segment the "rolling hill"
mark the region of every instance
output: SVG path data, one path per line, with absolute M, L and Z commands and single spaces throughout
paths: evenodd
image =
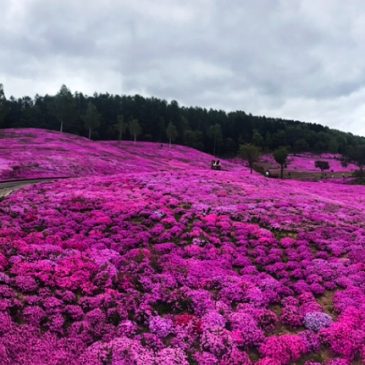
M 67 175 L 72 178 L 26 186 L 0 201 L 0 364 L 75 365 L 106 365 L 117 364 L 160 365 L 215 364 L 219 365 L 362 364 L 365 360 L 365 187 L 329 183 L 268 179 L 237 164 L 224 162 L 225 171 L 214 171 L 209 168 L 211 156 L 183 147 L 141 143 L 93 142 L 77 137 L 39 130 L 4 131 L 1 157 L 5 165 L 39 163 L 34 170 L 25 170 L 23 177 L 35 177 L 39 173 Z

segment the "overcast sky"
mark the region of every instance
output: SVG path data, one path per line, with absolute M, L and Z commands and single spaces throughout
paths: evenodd
M 4 84 L 6 96 L 55 94 L 64 82 L 71 90 L 91 94 L 95 91 L 123 94 L 139 94 L 177 100 L 182 105 L 194 105 L 232 110 L 242 109 L 253 114 L 290 118 L 321 123 L 342 130 L 365 135 L 365 1 L 359 0 L 158 0 L 0 0 L 0 83 Z

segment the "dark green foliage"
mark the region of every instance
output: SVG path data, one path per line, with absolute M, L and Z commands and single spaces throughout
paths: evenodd
M 287 162 L 288 152 L 287 148 L 283 147 L 280 147 L 273 152 L 273 156 L 275 160 L 280 166 L 281 170 L 280 175 L 281 178 L 283 178 L 284 167 L 286 166 Z
M 124 119 L 124 116 L 120 114 L 120 115 L 117 116 L 117 121 L 115 125 L 114 126 L 116 130 L 118 133 L 118 140 L 121 141 L 124 133 L 125 133 L 128 127 L 128 125 Z
M 88 138 L 91 139 L 92 131 L 100 126 L 100 115 L 97 110 L 97 109 L 94 104 L 90 102 L 88 105 L 86 112 L 82 117 L 83 121 L 84 121 L 84 125 L 88 130 Z
M 323 174 L 324 169 L 325 170 L 328 170 L 330 167 L 328 161 L 316 160 L 315 163 L 315 167 L 320 169 Z
M 72 94 L 70 90 L 63 84 L 59 91 L 53 99 L 50 105 L 50 112 L 56 119 L 59 123 L 60 127 L 60 132 L 63 132 L 64 127 L 65 128 L 69 129 L 70 127 L 77 117 L 74 99 Z
M 0 84 L 0 127 L 2 127 L 6 115 L 7 109 L 6 100 L 4 91 L 3 86 L 4 85 Z
M 1 87 L 0 92 L 0 128 L 32 127 L 60 130 L 81 135 L 90 135 L 90 128 L 84 123 L 89 103 L 94 104 L 100 120 L 92 126 L 91 131 L 95 139 L 109 140 L 118 138 L 147 140 L 163 142 L 168 141 L 167 128 L 169 121 L 173 122 L 177 131 L 174 143 L 183 144 L 208 152 L 229 156 L 237 155 L 239 145 L 253 143 L 265 150 L 271 151 L 285 144 L 292 152 L 335 152 L 344 153 L 349 147 L 365 143 L 365 139 L 317 124 L 251 115 L 241 111 L 228 112 L 197 107 L 182 107 L 175 101 L 168 102 L 157 98 L 146 98 L 139 95 L 129 96 L 112 95 L 107 93 L 88 96 L 81 93 L 72 93 L 64 84 L 56 95 L 37 96 L 33 99 L 28 97 L 6 99 Z M 121 114 L 125 121 L 137 120 L 139 127 L 126 129 L 126 123 L 118 127 Z
M 365 164 L 365 144 L 359 144 L 361 145 L 357 145 L 349 147 L 346 154 L 347 158 L 358 165 L 361 171 L 362 171 Z
M 304 152 L 310 150 L 310 149 L 309 145 L 305 139 L 301 138 L 294 142 L 293 149 L 294 152 Z
M 210 126 L 208 130 L 208 135 L 211 141 L 213 146 L 213 150 L 212 151 L 213 155 L 216 155 L 217 149 L 217 148 L 222 142 L 223 137 L 222 134 L 222 129 L 220 124 L 216 123 L 215 124 Z
M 168 125 L 166 130 L 166 134 L 168 138 L 169 142 L 169 146 L 171 147 L 171 142 L 175 140 L 178 135 L 178 132 L 175 125 L 171 122 Z
M 136 142 L 138 136 L 142 133 L 142 129 L 139 123 L 138 119 L 132 119 L 129 123 L 129 131 L 130 133 L 133 137 L 134 142 Z
M 254 130 L 252 136 L 252 143 L 256 146 L 258 146 L 263 147 L 265 144 L 264 138 L 262 136 L 257 130 Z
M 239 156 L 243 159 L 247 161 L 250 168 L 250 169 L 251 174 L 254 166 L 254 163 L 259 159 L 260 155 L 260 150 L 255 145 L 251 144 L 243 144 L 245 145 L 240 145 L 239 152 Z

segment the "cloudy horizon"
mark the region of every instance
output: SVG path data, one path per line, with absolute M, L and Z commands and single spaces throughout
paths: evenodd
M 354 0 L 344 3 L 339 0 L 283 0 L 233 1 L 206 0 L 184 1 L 174 0 L 138 1 L 94 0 L 90 1 L 0 0 L 2 7 L 0 30 L 0 83 L 4 84 L 6 96 L 55 94 L 64 83 L 72 90 L 90 94 L 94 92 L 107 92 L 115 94 L 138 94 L 176 100 L 182 105 L 218 108 L 228 111 L 243 110 L 248 113 L 320 123 L 337 129 L 365 136 L 365 65 L 363 61 L 365 54 L 365 2 Z

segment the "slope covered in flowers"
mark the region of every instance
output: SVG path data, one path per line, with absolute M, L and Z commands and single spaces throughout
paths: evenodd
M 321 171 L 315 166 L 315 161 L 319 160 L 328 162 L 329 166 L 329 170 L 326 171 L 329 173 L 351 173 L 357 170 L 358 168 L 355 164 L 350 163 L 345 166 L 341 165 L 341 155 L 339 154 L 324 153 L 320 154 L 303 153 L 294 155 L 293 154 L 289 155 L 287 167 L 287 171 L 294 172 L 317 172 Z M 267 169 L 279 169 L 280 166 L 276 163 L 271 155 L 265 155 L 260 159 Z
M 191 153 L 183 161 L 171 160 L 171 169 L 148 171 L 136 165 L 132 172 L 105 176 L 90 176 L 28 186 L 0 201 L 0 364 L 75 365 L 173 364 L 226 365 L 256 364 L 261 365 L 316 364 L 341 365 L 365 363 L 365 187 L 277 180 L 249 174 L 247 169 L 229 165 L 228 171 L 212 171 Z M 158 166 L 161 155 L 140 158 Z
M 126 172 L 158 171 L 168 171 L 172 169 L 185 169 L 193 167 L 205 167 L 209 165 L 212 156 L 187 147 L 176 146 L 172 149 L 165 144 L 142 142 L 134 143 L 129 141 L 117 142 L 98 142 L 70 134 L 30 128 L 28 129 L 5 129 L 0 131 L 0 180 L 27 179 L 104 175 Z

